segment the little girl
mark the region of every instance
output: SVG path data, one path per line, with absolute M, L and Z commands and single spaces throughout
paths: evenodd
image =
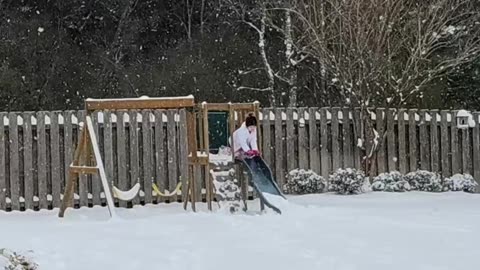
M 234 154 L 235 158 L 240 159 L 248 158 L 250 157 L 257 156 L 260 154 L 258 150 L 257 143 L 257 135 L 256 131 L 257 119 L 253 114 L 249 114 L 244 123 L 242 123 L 241 127 L 236 130 L 233 134 L 234 142 Z

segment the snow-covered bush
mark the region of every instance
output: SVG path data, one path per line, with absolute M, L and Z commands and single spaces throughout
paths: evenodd
M 293 169 L 287 176 L 287 180 L 283 187 L 284 192 L 288 194 L 296 194 L 296 195 L 317 193 L 321 193 L 326 191 L 327 184 L 325 179 L 317 174 L 311 170 L 297 169 Z
M 463 191 L 473 193 L 475 193 L 478 184 L 473 177 L 469 174 L 456 174 L 450 178 L 446 178 L 444 182 L 444 191 Z
M 0 267 L 4 267 L 5 270 L 34 270 L 38 269 L 38 266 L 30 257 L 23 255 L 17 253 L 6 249 L 0 249 Z
M 411 190 L 424 191 L 435 192 L 439 192 L 443 191 L 443 185 L 441 177 L 438 173 L 431 172 L 423 170 L 417 170 L 417 171 L 409 173 L 405 176 L 405 180 L 410 184 Z
M 373 179 L 372 189 L 375 191 L 400 192 L 410 191 L 411 188 L 409 183 L 405 180 L 403 175 L 397 171 L 387 173 L 383 173 Z
M 329 190 L 336 193 L 341 194 L 358 194 L 366 192 L 370 190 L 370 186 L 368 181 L 365 177 L 364 171 L 348 168 L 346 169 L 339 169 L 332 175 L 330 175 L 329 181 L 330 183 Z

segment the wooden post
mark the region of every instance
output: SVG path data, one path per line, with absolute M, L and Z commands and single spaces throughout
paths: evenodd
M 228 105 L 229 113 L 229 132 L 230 134 L 232 159 L 235 160 L 235 155 L 234 140 L 233 133 L 235 130 L 235 112 L 234 112 L 232 104 L 229 103 Z
M 209 163 L 208 161 L 205 165 L 204 174 L 206 193 L 206 199 L 208 207 L 208 208 L 211 212 L 212 209 L 212 200 L 213 186 L 212 179 L 210 176 L 210 168 Z M 204 151 L 208 158 L 209 154 L 209 135 L 208 114 L 208 110 L 204 103 L 202 106 L 202 116 L 203 128 L 202 132 L 204 140 Z

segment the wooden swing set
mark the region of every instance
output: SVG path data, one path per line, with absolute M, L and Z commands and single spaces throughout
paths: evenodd
M 84 125 L 80 124 L 81 132 L 80 138 L 74 153 L 73 161 L 69 167 L 69 172 L 61 207 L 59 213 L 59 217 L 64 217 L 66 209 L 72 206 L 75 186 L 81 175 L 98 174 L 103 188 L 110 216 L 116 216 L 113 196 L 116 195 L 119 200 L 131 200 L 119 195 L 124 192 L 113 186 L 113 180 L 107 178 L 99 147 L 97 136 L 92 119 L 92 114 L 96 111 L 134 110 L 185 109 L 186 113 L 188 149 L 188 179 L 184 179 L 177 187 L 177 191 L 183 183 L 187 190 L 182 192 L 185 211 L 190 201 L 193 212 L 197 210 L 195 204 L 197 200 L 195 192 L 197 184 L 201 186 L 201 180 L 205 179 L 207 209 L 212 210 L 212 203 L 214 199 L 214 193 L 213 180 L 210 174 L 208 111 L 229 112 L 229 131 L 233 146 L 233 131 L 243 123 L 247 114 L 252 112 L 259 120 L 259 103 L 206 103 L 196 104 L 192 95 L 184 97 L 149 98 L 92 99 L 86 99 L 85 104 L 86 117 Z M 141 185 L 137 183 L 131 190 L 123 193 L 137 195 Z M 164 194 L 153 184 L 154 191 L 161 196 L 169 196 L 169 194 Z M 193 172 L 200 168 L 200 174 Z M 234 159 L 232 150 L 232 161 Z

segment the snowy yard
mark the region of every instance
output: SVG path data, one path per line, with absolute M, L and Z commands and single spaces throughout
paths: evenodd
M 412 192 L 408 193 L 371 193 L 355 196 L 342 196 L 329 194 L 289 197 L 290 203 L 282 216 L 270 213 L 259 216 L 254 208 L 247 214 L 209 213 L 203 210 L 199 213 L 184 212 L 180 204 L 163 205 L 117 210 L 122 219 L 106 222 L 108 210 L 104 208 L 69 210 L 64 220 L 56 218 L 57 211 L 45 211 L 33 213 L 0 213 L 0 247 L 20 251 L 34 250 L 33 256 L 41 270 L 134 269 L 196 270 L 213 269 L 245 270 L 340 269 L 392 269 L 406 270 L 478 269 L 478 260 L 480 253 L 480 195 L 461 193 L 429 193 Z M 258 202 L 250 202 L 250 208 L 257 207 Z

